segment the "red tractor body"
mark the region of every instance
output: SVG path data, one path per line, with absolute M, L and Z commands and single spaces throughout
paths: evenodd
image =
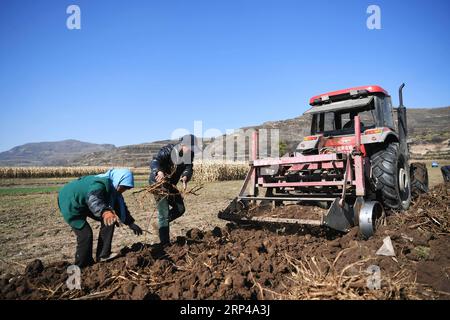
M 295 152 L 279 158 L 258 159 L 258 135 L 256 131 L 253 138 L 253 152 L 250 170 L 237 199 L 224 211 L 218 215 L 223 219 L 317 225 L 325 225 L 336 230 L 347 231 L 355 225 L 359 225 L 363 236 L 370 237 L 376 229 L 376 224 L 384 215 L 384 208 L 399 209 L 407 209 L 411 199 L 411 172 L 419 171 L 423 174 L 423 165 L 410 167 L 408 147 L 406 143 L 406 112 L 401 102 L 398 112 L 398 125 L 395 124 L 390 95 L 380 86 L 365 86 L 330 92 L 312 97 L 310 101 L 311 108 L 304 113 L 311 116 L 311 133 L 299 143 Z M 281 219 L 262 217 L 247 217 L 245 212 L 250 203 L 280 205 L 285 202 L 308 203 L 325 203 L 328 211 L 317 219 Z

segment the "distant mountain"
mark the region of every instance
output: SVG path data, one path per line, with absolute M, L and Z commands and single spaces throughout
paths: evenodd
M 170 143 L 177 143 L 177 140 L 163 140 L 153 142 L 119 147 L 113 150 L 102 151 L 85 154 L 72 161 L 71 165 L 76 166 L 114 166 L 137 167 L 143 167 L 148 166 L 154 155 L 164 146 Z M 207 146 L 214 139 L 203 139 L 203 147 Z
M 410 135 L 411 149 L 414 158 L 446 157 L 450 158 L 450 107 L 422 109 L 408 109 L 408 126 Z M 204 140 L 203 145 L 206 154 L 217 159 L 223 159 L 224 147 L 232 145 L 236 146 L 240 135 L 248 129 L 279 129 L 280 140 L 285 146 L 286 151 L 293 151 L 302 137 L 309 134 L 310 126 L 310 119 L 304 115 L 291 119 L 266 122 L 260 125 L 250 126 L 237 130 L 235 134 Z M 111 150 L 92 153 L 83 155 L 71 164 L 75 165 L 110 165 L 135 167 L 148 166 L 151 158 L 164 145 L 171 141 L 168 140 L 149 143 L 125 146 Z M 233 160 L 245 160 L 249 158 L 248 154 L 250 139 L 247 139 L 245 153 L 239 153 L 236 147 Z
M 108 144 L 96 144 L 78 141 L 76 140 L 63 140 L 65 141 L 49 142 L 30 143 L 15 147 L 8 151 L 0 153 L 0 166 L 63 166 L 70 165 L 73 160 L 86 153 L 110 151 L 117 149 L 114 145 Z
M 139 167 L 148 166 L 149 162 L 153 155 L 159 151 L 161 147 L 174 141 L 166 140 L 147 143 L 118 147 L 110 150 L 102 150 L 86 153 L 72 160 L 70 165 L 77 166 L 110 166 L 108 165 L 131 167 Z
M 417 159 L 422 158 L 435 158 L 437 157 L 450 158 L 450 106 L 441 108 L 407 108 L 407 120 L 409 133 L 410 149 L 413 157 Z M 303 115 L 292 119 L 266 122 L 260 125 L 252 126 L 243 128 L 235 134 L 224 136 L 207 146 L 208 154 L 216 155 L 220 160 L 225 146 L 232 144 L 236 144 L 244 133 L 246 129 L 279 129 L 279 140 L 285 145 L 284 149 L 287 151 L 294 151 L 301 138 L 309 134 L 310 130 L 310 117 Z M 249 147 L 246 145 L 246 153 L 241 153 L 235 152 L 234 160 L 247 160 Z M 398 116 L 394 114 L 394 120 Z M 271 139 L 269 134 L 267 139 Z M 268 154 L 271 155 L 271 149 Z
M 149 162 L 162 146 L 173 141 L 168 140 L 118 147 L 111 145 L 101 145 L 82 142 L 74 140 L 65 140 L 67 141 L 53 142 L 33 143 L 13 148 L 9 151 L 0 153 L 0 166 L 49 166 L 53 165 L 88 166 L 118 166 L 137 167 L 148 166 Z M 408 108 L 408 125 L 411 150 L 414 158 L 450 158 L 450 107 L 443 108 L 417 109 Z M 237 145 L 239 136 L 248 129 L 279 129 L 280 140 L 285 146 L 286 151 L 294 150 L 302 137 L 309 134 L 310 126 L 310 121 L 307 116 L 301 116 L 291 119 L 267 122 L 260 125 L 245 127 L 231 135 L 227 135 L 213 139 L 204 139 L 203 144 L 206 153 L 222 160 L 223 149 L 228 145 Z M 235 151 L 234 160 L 248 160 L 249 140 L 247 138 L 245 153 Z

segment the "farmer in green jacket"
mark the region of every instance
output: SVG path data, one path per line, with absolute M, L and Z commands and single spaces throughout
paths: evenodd
M 101 223 L 96 254 L 97 261 L 106 261 L 112 258 L 111 249 L 113 235 L 115 225 L 118 225 L 119 220 L 130 228 L 137 235 L 141 235 L 142 231 L 140 227 L 134 223 L 134 220 L 127 208 L 122 195 L 123 192 L 134 187 L 134 180 L 133 175 L 129 169 L 112 169 L 103 174 L 95 176 L 93 175 L 82 177 L 67 184 L 60 191 L 58 197 L 58 205 L 65 221 L 71 226 L 77 237 L 77 245 L 75 259 L 75 264 L 82 268 L 93 264 L 94 262 L 92 255 L 93 239 L 93 232 L 86 218 L 89 217 Z

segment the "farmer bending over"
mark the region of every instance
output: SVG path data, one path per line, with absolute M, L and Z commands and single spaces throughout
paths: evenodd
M 193 174 L 193 167 L 194 153 L 196 150 L 196 139 L 194 135 L 186 135 L 181 138 L 178 144 L 169 144 L 163 147 L 153 159 L 150 165 L 151 170 L 149 180 L 150 185 L 158 184 L 160 186 L 155 194 L 155 200 L 157 204 L 158 214 L 159 236 L 161 245 L 165 245 L 170 243 L 169 223 L 178 218 L 185 212 L 185 208 L 183 198 L 176 186 L 180 180 L 183 184 L 183 189 L 186 190 L 187 184 L 190 180 Z
M 96 253 L 96 261 L 106 261 L 115 257 L 111 253 L 111 248 L 114 229 L 119 220 L 129 227 L 136 235 L 141 235 L 142 231 L 140 227 L 134 223 L 134 220 L 127 208 L 122 195 L 123 192 L 134 187 L 134 180 L 133 175 L 129 169 L 112 169 L 103 174 L 95 176 L 93 175 L 82 177 L 67 184 L 60 191 L 58 197 L 58 204 L 65 221 L 71 226 L 77 237 L 77 245 L 75 259 L 75 264 L 82 268 L 93 264 L 94 262 L 92 255 L 93 239 L 93 233 L 89 223 L 85 220 L 89 217 L 101 223 Z

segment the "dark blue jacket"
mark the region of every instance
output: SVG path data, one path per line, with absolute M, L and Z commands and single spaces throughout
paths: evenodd
M 187 181 L 191 180 L 193 173 L 193 167 L 194 153 L 192 152 L 188 155 L 184 155 L 181 148 L 180 144 L 175 145 L 173 144 L 168 144 L 160 149 L 158 153 L 153 159 L 150 164 L 150 172 L 149 183 L 152 184 L 156 182 L 155 178 L 158 172 L 161 171 L 167 175 L 170 175 L 169 182 L 174 185 L 176 185 L 182 177 L 187 177 Z

